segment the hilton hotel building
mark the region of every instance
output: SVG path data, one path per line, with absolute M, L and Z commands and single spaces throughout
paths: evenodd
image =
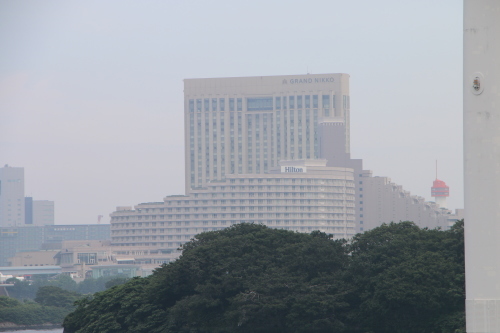
M 333 235 L 335 239 L 352 237 L 355 233 L 355 187 L 352 169 L 331 167 L 326 166 L 326 160 L 316 160 L 283 162 L 281 167 L 271 169 L 269 173 L 258 175 L 229 175 L 222 181 L 211 181 L 206 188 L 193 189 L 189 195 L 167 196 L 160 202 L 143 203 L 133 207 L 119 207 L 111 215 L 111 244 L 122 248 L 135 247 L 160 249 L 166 258 L 175 259 L 179 254 L 177 248 L 200 232 L 220 230 L 237 223 L 254 223 L 263 224 L 270 227 L 301 232 L 310 232 L 317 230 Z
M 178 247 L 201 232 L 220 230 L 237 223 L 258 223 L 274 228 L 304 232 L 318 230 L 332 235 L 335 239 L 352 237 L 357 232 L 362 232 L 392 221 L 411 220 L 421 227 L 447 226 L 452 216 L 448 212 L 408 193 L 385 177 L 373 177 L 371 171 L 363 170 L 361 159 L 352 159 L 349 150 L 349 74 L 321 74 L 260 77 L 185 79 L 185 135 L 186 195 L 167 196 L 160 202 L 141 203 L 135 206 L 118 207 L 111 215 L 111 244 L 119 248 L 121 253 L 156 253 L 165 263 L 179 257 Z
M 349 122 L 349 76 L 345 74 L 320 74 L 261 77 L 185 79 L 185 135 L 186 195 L 165 197 L 162 202 L 144 203 L 131 207 L 119 207 L 111 215 L 112 245 L 124 249 L 129 248 L 158 249 L 166 259 L 175 259 L 179 254 L 178 247 L 201 232 L 223 229 L 235 223 L 260 223 L 270 227 L 303 232 L 318 230 L 331 234 L 335 239 L 352 237 L 356 233 L 355 182 L 354 169 L 347 165 L 333 165 L 321 156 L 333 157 L 323 152 L 327 145 L 321 143 L 321 124 L 328 122 L 338 123 L 334 136 L 324 136 L 335 142 L 334 157 L 349 154 Z
M 185 150 L 186 193 L 190 193 L 192 189 L 205 188 L 209 182 L 224 180 L 226 175 L 251 174 L 263 174 L 278 166 L 280 161 L 293 160 L 306 160 L 320 158 L 318 131 L 318 124 L 325 120 L 334 120 L 346 125 L 345 151 L 349 152 L 349 74 L 309 74 L 302 75 L 193 79 L 184 79 L 185 109 Z

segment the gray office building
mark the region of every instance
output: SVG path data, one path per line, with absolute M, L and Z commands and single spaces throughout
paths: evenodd
M 90 224 L 86 225 L 56 225 L 34 226 L 8 227 L 0 227 L 0 266 L 9 266 L 8 259 L 14 256 L 17 252 L 30 251 L 35 251 L 43 249 L 57 249 L 61 247 L 62 241 L 71 240 L 103 240 L 110 239 L 110 224 Z
M 21 226 L 25 224 L 25 209 L 24 186 L 24 169 L 19 167 L 13 167 L 6 165 L 0 168 L 0 227 L 11 226 Z
M 24 168 L 20 167 L 13 167 L 6 165 L 0 168 L 0 227 L 38 226 L 54 224 L 54 201 L 44 200 L 35 200 L 31 197 L 25 197 L 25 191 Z

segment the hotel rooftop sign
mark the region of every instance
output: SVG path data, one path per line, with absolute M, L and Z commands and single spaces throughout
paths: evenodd
M 306 167 L 302 167 L 286 166 L 281 166 L 281 173 L 306 173 Z
M 334 82 L 334 77 L 327 77 L 315 78 L 307 77 L 305 78 L 301 78 L 283 79 L 282 84 L 301 84 L 320 83 L 327 83 Z

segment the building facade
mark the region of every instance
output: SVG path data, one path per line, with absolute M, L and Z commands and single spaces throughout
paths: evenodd
M 449 222 L 450 218 L 456 221 L 455 214 L 433 202 L 426 201 L 423 197 L 412 195 L 401 186 L 392 182 L 390 178 L 386 177 L 376 177 L 371 176 L 363 178 L 362 188 L 363 195 L 360 199 L 363 203 L 360 213 L 359 222 L 360 231 L 366 231 L 377 227 L 384 223 L 406 221 L 411 221 L 422 228 L 426 227 L 431 229 L 438 228 L 446 230 L 450 227 Z
M 461 214 L 453 213 L 441 205 L 426 201 L 423 197 L 412 195 L 400 185 L 394 183 L 387 177 L 374 177 L 371 170 L 363 170 L 363 159 L 352 159 L 347 147 L 346 138 L 348 129 L 344 121 L 332 119 L 324 119 L 318 124 L 319 152 L 320 157 L 327 160 L 327 165 L 333 167 L 343 167 L 353 169 L 355 189 L 355 210 L 356 232 L 363 232 L 379 226 L 385 223 L 405 221 L 411 221 L 420 227 L 449 229 L 451 221 L 461 220 Z
M 44 200 L 33 200 L 33 225 L 54 225 L 55 220 L 55 216 L 54 201 Z
M 196 79 L 184 79 L 185 117 L 185 148 L 186 194 L 195 188 L 204 188 L 212 180 L 222 180 L 229 174 L 264 174 L 278 166 L 280 161 L 311 159 L 319 158 L 318 124 L 325 119 L 337 119 L 347 126 L 345 151 L 349 151 L 349 74 L 308 74 L 300 75 Z
M 88 225 L 57 225 L 35 226 L 7 227 L 0 228 L 0 266 L 9 266 L 9 258 L 13 257 L 19 252 L 45 250 L 60 249 L 63 241 L 68 240 L 101 240 L 110 239 L 110 224 L 90 224 Z
M 0 168 L 0 227 L 38 226 L 54 224 L 54 202 L 47 200 L 35 200 L 31 197 L 25 197 L 25 191 L 24 168 L 20 167 L 13 167 L 6 165 Z
M 54 201 L 44 200 L 35 200 L 31 197 L 25 197 L 25 225 L 32 226 L 54 225 L 55 220 Z
M 25 210 L 24 187 L 24 169 L 19 167 L 11 167 L 6 165 L 0 169 L 0 227 L 15 226 L 21 226 L 25 224 Z
M 39 250 L 37 251 L 28 251 L 18 252 L 12 257 L 8 259 L 9 263 L 8 267 L 13 267 L 30 266 L 34 267 L 39 266 L 55 266 L 56 262 L 55 258 L 54 258 L 59 251 L 57 250 Z
M 318 230 L 332 235 L 334 239 L 348 238 L 386 223 L 411 220 L 421 227 L 447 229 L 456 216 L 434 204 L 411 194 L 385 177 L 373 177 L 371 171 L 363 169 L 363 160 L 350 158 L 350 127 L 349 76 L 344 74 L 310 75 L 205 79 L 185 79 L 185 131 L 186 195 L 168 196 L 162 201 L 117 208 L 111 215 L 111 247 L 129 260 L 115 263 L 136 265 L 165 263 L 176 259 L 180 254 L 180 246 L 202 232 L 220 230 L 238 223 L 258 223 L 269 227 L 308 233 Z
M 254 175 L 227 175 L 225 180 L 210 182 L 205 189 L 194 189 L 187 195 L 166 197 L 162 202 L 140 204 L 134 207 L 120 207 L 111 214 L 111 236 L 112 246 L 125 247 L 135 246 L 158 249 L 171 254 L 173 259 L 179 255 L 177 248 L 201 232 L 219 230 L 238 223 L 259 223 L 270 227 L 302 232 L 310 232 L 317 230 L 333 235 L 335 239 L 352 237 L 355 233 L 354 188 L 352 169 L 327 167 L 324 159 L 315 161 L 297 161 L 286 163 L 266 174 Z

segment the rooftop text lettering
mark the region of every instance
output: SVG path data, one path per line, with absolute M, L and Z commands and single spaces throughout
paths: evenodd
M 313 83 L 323 83 L 334 82 L 334 78 L 332 77 L 328 77 L 324 78 L 306 78 L 294 79 L 290 79 L 289 82 L 290 84 L 294 84 Z M 283 82 L 286 83 L 286 81 Z

